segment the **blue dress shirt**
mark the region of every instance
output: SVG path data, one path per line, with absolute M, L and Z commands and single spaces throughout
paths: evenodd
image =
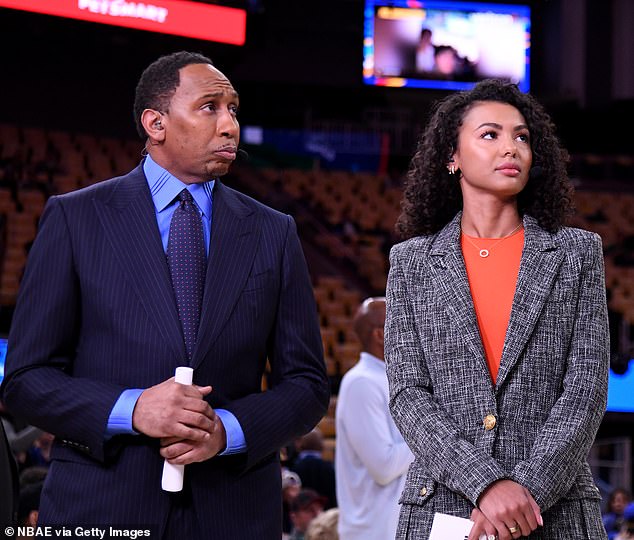
M 176 197 L 185 187 L 190 191 L 201 214 L 204 240 L 208 257 L 212 217 L 213 190 L 214 180 L 200 184 L 185 184 L 172 175 L 160 166 L 148 155 L 143 165 L 144 172 L 149 185 L 156 212 L 156 216 L 164 250 L 167 252 L 170 225 L 172 216 L 178 204 Z M 123 391 L 114 406 L 109 417 L 106 433 L 106 439 L 118 434 L 137 434 L 132 425 L 132 414 L 137 401 L 144 389 L 128 389 Z M 223 455 L 232 454 L 246 451 L 246 443 L 243 431 L 236 417 L 230 412 L 224 409 L 215 409 L 225 428 L 227 439 L 227 445 Z

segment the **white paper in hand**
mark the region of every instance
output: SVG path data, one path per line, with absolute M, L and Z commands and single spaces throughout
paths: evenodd
M 467 540 L 474 523 L 468 519 L 461 518 L 456 516 L 439 513 L 435 513 L 429 540 Z
M 182 491 L 185 465 L 174 465 L 165 460 L 162 478 L 162 489 L 171 492 L 178 492 Z M 175 374 L 175 382 L 185 385 L 191 385 L 193 380 L 193 369 L 188 367 L 177 367 Z

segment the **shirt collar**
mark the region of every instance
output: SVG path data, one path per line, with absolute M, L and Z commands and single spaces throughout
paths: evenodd
M 377 357 L 365 351 L 362 351 L 360 357 L 360 362 L 361 362 L 370 367 L 378 369 L 383 371 L 387 371 L 386 370 L 385 362 Z
M 157 212 L 161 212 L 172 203 L 179 193 L 185 188 L 189 190 L 201 211 L 207 219 L 211 219 L 212 197 L 213 188 L 215 184 L 215 179 L 201 184 L 186 184 L 181 181 L 155 162 L 148 154 L 143 164 L 143 169 L 150 189 L 153 202 Z

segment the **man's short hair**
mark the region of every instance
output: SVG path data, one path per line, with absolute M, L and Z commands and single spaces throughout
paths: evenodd
M 196 53 L 182 51 L 161 57 L 148 66 L 143 72 L 136 87 L 134 106 L 134 118 L 137 131 L 141 138 L 145 139 L 147 135 L 141 121 L 141 115 L 145 109 L 152 109 L 160 111 L 167 111 L 171 100 L 180 82 L 180 69 L 192 64 L 208 64 L 213 65 L 212 61 L 204 55 Z
M 300 477 L 294 472 L 289 470 L 282 470 L 282 488 L 283 490 L 289 487 L 296 486 L 300 488 L 302 485 Z
M 43 482 L 36 482 L 38 483 L 29 484 L 21 488 L 19 498 L 18 519 L 18 523 L 22 524 L 26 524 L 26 521 L 31 511 L 39 511 L 40 502 L 42 489 L 43 489 Z
M 325 507 L 328 501 L 327 497 L 319 495 L 315 490 L 307 488 L 301 490 L 297 496 L 290 502 L 290 511 L 295 513 L 300 511 L 309 509 L 312 504 L 317 504 Z

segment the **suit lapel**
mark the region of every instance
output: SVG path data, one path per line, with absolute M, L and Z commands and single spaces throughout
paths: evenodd
M 432 247 L 431 252 L 435 289 L 439 295 L 439 303 L 448 310 L 451 322 L 456 328 L 456 334 L 460 336 L 480 367 L 489 378 L 488 369 L 470 290 L 460 243 L 460 227 L 461 211 L 451 222 L 440 231 Z
M 210 349 L 232 311 L 250 273 L 260 237 L 260 214 L 240 200 L 233 191 L 217 181 L 214 189 L 212 211 L 212 220 L 209 255 L 202 311 L 197 341 L 192 358 L 192 367 L 197 367 Z
M 507 329 L 500 367 L 496 384 L 497 389 L 502 385 L 523 351 L 531 335 L 555 281 L 564 256 L 563 250 L 558 249 L 551 234 L 539 227 L 535 219 L 529 216 L 524 216 L 525 242 L 509 323 Z
M 149 316 L 156 324 L 160 334 L 164 337 L 178 360 L 187 358 L 174 295 L 149 188 L 140 165 L 128 175 L 120 179 L 108 201 L 94 200 L 96 213 L 113 248 L 114 253 Z

